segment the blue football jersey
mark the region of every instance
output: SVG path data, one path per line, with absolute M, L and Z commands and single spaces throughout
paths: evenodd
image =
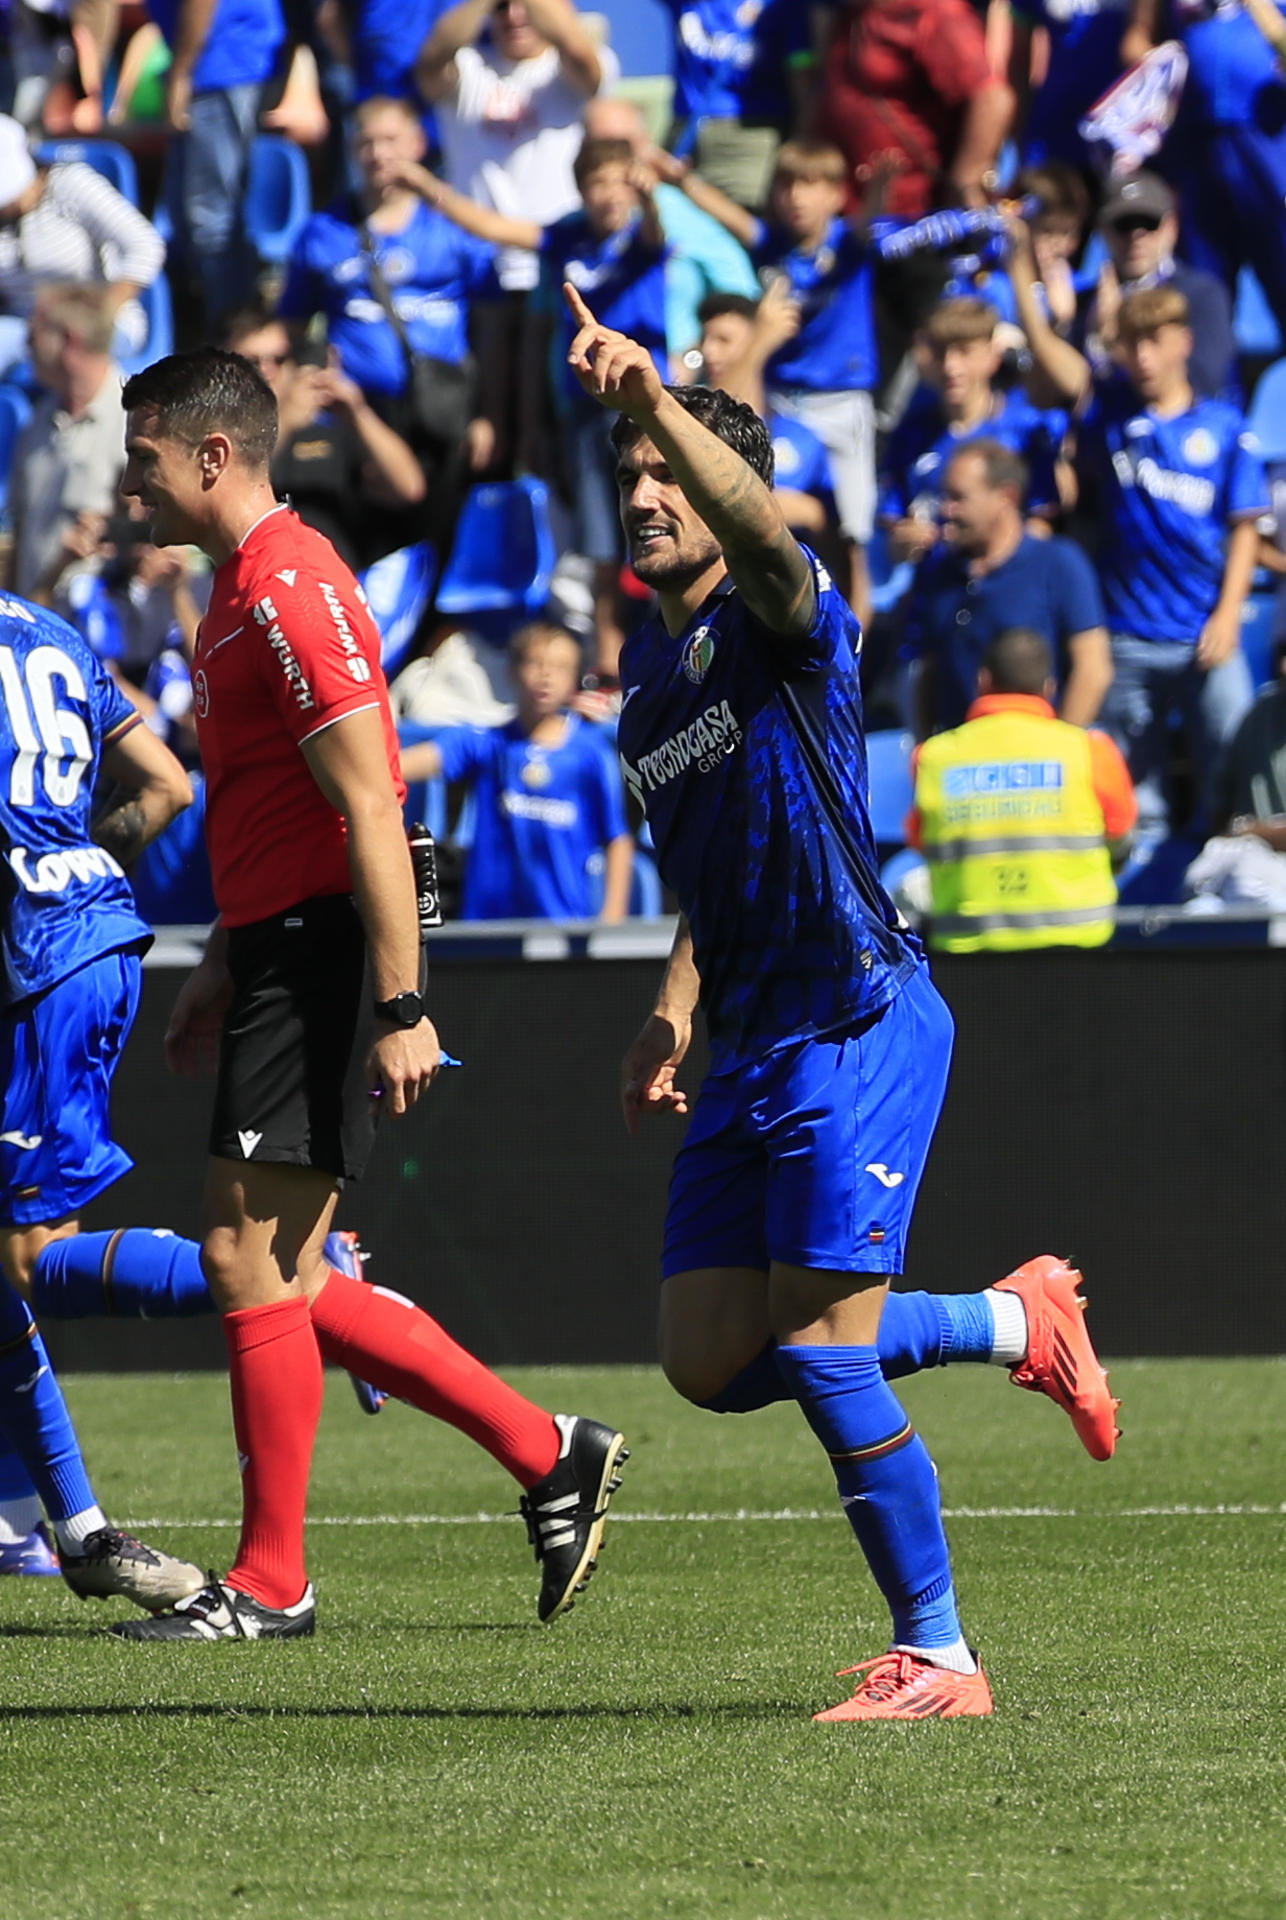
M 954 455 L 974 440 L 994 440 L 1020 454 L 1028 466 L 1029 478 L 1026 506 L 1032 512 L 1059 506 L 1055 464 L 1068 422 L 1065 412 L 1037 409 L 1021 391 L 995 395 L 991 415 L 975 427 L 959 431 L 946 424 L 940 405 L 913 405 L 890 437 L 881 476 L 880 510 L 896 518 L 908 517 L 926 522 L 938 520 L 946 468 Z
M 369 259 L 362 246 L 353 201 L 343 197 L 330 208 L 309 218 L 297 241 L 278 308 L 282 318 L 304 321 L 319 313 L 325 314 L 329 341 L 337 349 L 345 371 L 364 391 L 387 395 L 403 393 L 407 382 L 406 354 L 370 283 Z M 401 232 L 372 234 L 376 257 L 411 348 L 417 354 L 459 363 L 468 352 L 468 316 L 471 299 L 492 284 L 494 249 L 455 226 L 436 210 L 420 203 Z
M 862 630 L 824 568 L 810 555 L 817 583 L 817 611 L 808 633 L 789 640 L 766 629 L 727 578 L 677 638 L 654 616 L 626 643 L 620 664 L 624 692 L 617 740 L 626 779 L 648 818 L 661 874 L 690 922 L 705 1014 L 716 1058 L 742 1058 L 850 1025 L 888 1005 L 920 963 L 922 950 L 880 886 L 868 805 L 868 777 L 858 669 Z
M 89 837 L 93 792 L 102 749 L 139 720 L 81 636 L 60 617 L 10 596 L 0 597 L 0 827 L 5 865 L 2 1001 L 7 1005 L 44 991 L 102 955 L 151 938 L 135 908 L 132 891 L 117 861 Z
M 469 920 L 526 917 L 592 919 L 600 910 L 603 887 L 603 849 L 628 831 L 620 776 L 611 742 L 602 729 L 573 713 L 566 714 L 564 739 L 553 747 L 529 740 L 516 720 L 496 729 L 446 728 L 436 735 L 446 781 L 472 781 L 476 800 L 474 836 L 465 877 L 462 918 Z
M 1218 599 L 1223 577 L 1228 523 L 1269 513 L 1272 505 L 1256 443 L 1238 410 L 1216 400 L 1199 399 L 1182 415 L 1165 419 L 1144 405 L 1125 379 L 1113 377 L 1100 386 L 1080 431 L 1081 456 L 1101 490 L 1102 533 L 1099 569 L 1109 626 L 1115 632 L 1150 640 L 1195 644 Z
M 576 286 L 602 324 L 619 330 L 648 349 L 663 379 L 668 378 L 666 319 L 666 265 L 668 249 L 651 245 L 642 233 L 639 216 L 613 234 L 598 235 L 583 212 L 573 212 L 543 230 L 541 254 L 541 286 L 544 309 L 556 315 L 557 363 L 562 396 L 581 408 L 586 396 L 565 357 L 577 329 L 561 292 L 564 280 Z
M 878 370 L 872 273 L 877 252 L 844 218 L 836 217 L 820 247 L 809 251 L 796 245 L 789 233 L 760 223 L 758 239 L 750 254 L 759 273 L 784 275 L 801 310 L 801 324 L 796 335 L 772 355 L 763 374 L 769 389 L 818 391 L 865 390 L 875 386 Z

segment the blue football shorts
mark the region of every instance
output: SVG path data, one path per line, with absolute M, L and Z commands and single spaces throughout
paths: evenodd
M 697 1099 L 685 1143 L 677 1155 L 671 1182 L 663 1255 L 664 1277 L 697 1270 L 738 1267 L 766 1271 L 773 1261 L 827 1271 L 900 1275 L 904 1270 L 906 1240 L 916 1196 L 947 1086 L 954 1028 L 950 1012 L 922 966 L 875 1022 L 788 1046 L 707 1077 Z
M 142 983 L 139 951 L 120 951 L 99 957 L 42 994 L 0 1013 L 0 1226 L 47 1224 L 75 1215 L 133 1167 L 132 1159 L 111 1139 L 110 1084 L 137 1014 Z

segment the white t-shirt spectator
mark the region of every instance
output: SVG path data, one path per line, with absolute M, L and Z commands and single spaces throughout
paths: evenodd
M 474 200 L 506 216 L 549 227 L 581 204 L 571 170 L 581 143 L 585 95 L 563 77 L 558 50 L 552 46 L 530 59 L 513 63 L 487 47 L 464 47 L 455 54 L 457 86 L 435 105 L 447 183 Z M 530 290 L 538 279 L 537 256 L 525 250 L 507 247 L 498 253 L 497 275 L 506 290 Z M 609 48 L 598 48 L 603 91 L 610 91 L 620 76 L 619 62 Z

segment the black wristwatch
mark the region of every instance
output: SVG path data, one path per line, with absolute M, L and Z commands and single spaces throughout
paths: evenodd
M 422 995 L 414 991 L 404 991 L 385 1001 L 375 1003 L 374 1010 L 377 1016 L 399 1029 L 411 1029 L 417 1026 L 426 1015 Z

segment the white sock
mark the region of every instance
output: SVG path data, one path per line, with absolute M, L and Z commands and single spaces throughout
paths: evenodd
M 43 1510 L 38 1496 L 30 1494 L 0 1501 L 0 1547 L 17 1544 L 28 1539 L 43 1517 Z
M 971 1674 L 977 1671 L 977 1663 L 965 1639 L 961 1636 L 951 1645 L 943 1647 L 921 1648 L 897 1643 L 892 1650 L 896 1652 L 907 1652 L 922 1660 L 935 1666 L 964 1674 Z
M 72 1554 L 78 1554 L 90 1535 L 107 1527 L 108 1522 L 101 1509 L 96 1505 L 66 1519 L 56 1520 L 53 1524 L 59 1547 Z
M 1027 1358 L 1028 1344 L 1027 1317 L 1022 1299 L 1014 1290 L 986 1288 L 985 1297 L 991 1306 L 994 1326 L 990 1363 L 1010 1367 L 1021 1364 Z

